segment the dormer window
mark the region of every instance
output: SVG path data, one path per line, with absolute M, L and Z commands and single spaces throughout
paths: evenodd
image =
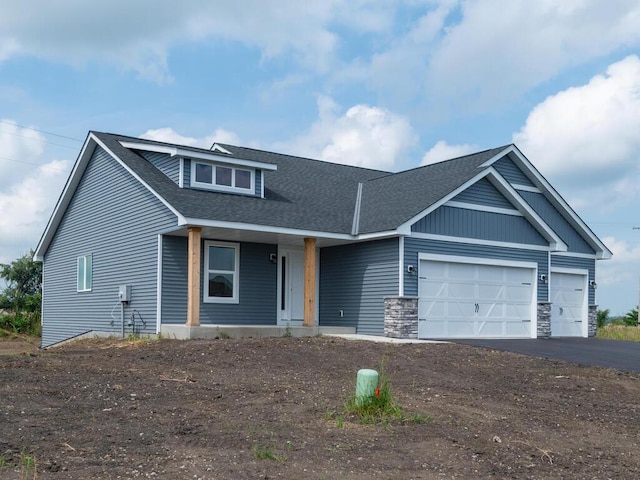
M 226 165 L 216 165 L 216 164 L 192 161 L 192 186 L 221 191 L 250 194 L 254 191 L 255 171 Z

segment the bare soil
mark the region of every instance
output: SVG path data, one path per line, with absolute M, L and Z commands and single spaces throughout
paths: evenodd
M 393 345 L 322 337 L 314 338 L 229 339 L 208 341 L 148 341 L 84 340 L 49 351 L 16 351 L 14 342 L 0 342 L 0 353 L 9 344 L 11 355 L 0 355 L 0 479 L 83 479 L 154 478 L 179 479 L 459 479 L 482 478 L 517 479 L 640 479 L 640 376 L 602 368 L 586 367 L 457 344 Z M 358 368 L 379 368 L 381 361 L 392 384 L 392 392 L 408 416 L 428 420 L 424 422 L 392 420 L 378 425 L 360 425 L 355 417 L 341 415 L 346 398 L 353 393 Z M 30 461 L 35 459 L 36 473 L 26 471 Z

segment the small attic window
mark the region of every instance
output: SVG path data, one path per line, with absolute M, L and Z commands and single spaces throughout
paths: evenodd
M 192 161 L 192 177 L 191 186 L 213 190 L 246 194 L 253 193 L 255 181 L 255 171 L 250 169 L 245 169 L 231 166 Z

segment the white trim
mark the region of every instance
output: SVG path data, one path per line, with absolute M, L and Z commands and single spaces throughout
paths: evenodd
M 514 189 L 522 191 L 526 191 L 534 193 L 542 193 L 542 191 L 538 188 L 534 186 L 531 186 L 519 184 L 512 184 L 512 185 Z
M 463 209 L 468 210 L 480 211 L 507 215 L 520 216 L 524 216 L 521 212 L 515 209 L 509 209 L 505 208 L 482 205 L 464 202 L 454 201 L 447 201 L 443 206 Z
M 159 334 L 161 330 L 162 318 L 161 319 L 162 311 L 162 281 L 163 269 L 162 271 L 163 261 L 162 249 L 163 243 L 163 235 L 158 233 L 157 268 L 157 289 L 156 310 L 157 308 L 156 317 L 156 334 Z
M 241 168 L 237 168 L 232 165 L 223 165 L 207 162 L 192 160 L 190 163 L 191 172 L 190 187 L 205 189 L 209 191 L 217 191 L 234 193 L 255 196 L 255 169 Z M 216 183 L 216 168 L 218 167 L 232 170 L 231 171 L 232 186 L 221 185 Z M 197 165 L 202 165 L 211 167 L 211 173 L 212 183 L 199 182 L 196 178 L 196 171 Z M 235 182 L 236 172 L 239 171 L 250 172 L 250 185 L 248 188 L 236 187 Z
M 551 277 L 550 279 L 551 271 L 551 256 L 552 252 L 548 252 L 547 259 L 547 273 L 548 271 L 546 284 L 547 286 L 547 302 L 551 301 L 550 285 Z
M 264 171 L 261 170 L 260 172 L 261 180 L 261 195 L 260 193 L 261 198 L 265 198 L 265 175 Z
M 179 163 L 179 181 L 178 183 L 180 188 L 184 188 L 184 159 L 185 158 L 181 157 Z
M 611 259 L 612 253 L 582 220 L 533 165 L 519 150 L 515 145 L 512 145 L 480 166 L 482 167 L 490 166 L 499 159 L 512 152 L 515 156 L 526 169 L 530 173 L 535 177 L 535 183 L 543 190 L 551 196 L 556 204 L 555 206 L 562 210 L 570 217 L 567 219 L 572 226 L 584 234 L 588 239 L 588 243 L 597 250 L 596 259 Z
M 540 245 L 522 244 L 507 242 L 468 238 L 451 236 L 434 234 L 428 234 L 416 232 L 412 232 L 411 237 L 423 239 L 447 242 L 454 242 L 458 243 L 479 245 L 521 249 L 527 250 L 548 251 L 550 250 L 549 246 Z
M 587 277 L 589 273 L 588 269 L 573 268 L 559 267 L 551 267 L 550 273 L 560 273 L 578 275 L 587 275 Z
M 93 266 L 92 253 L 88 254 L 77 256 L 76 269 L 76 293 L 90 292 L 92 291 L 93 277 Z M 82 260 L 83 266 L 83 278 L 81 279 L 79 275 L 80 271 L 80 264 Z M 87 268 L 87 259 L 90 259 L 90 263 L 89 268 Z M 80 288 L 80 283 L 82 283 L 82 288 Z M 86 281 L 90 278 L 90 282 Z M 90 274 L 88 275 L 89 270 Z M 87 288 L 88 282 L 89 284 Z
M 223 147 L 216 143 L 214 143 L 210 149 L 210 151 L 218 151 L 226 154 L 233 155 L 232 152 L 231 152 Z
M 193 159 L 210 161 L 241 166 L 265 169 L 274 171 L 277 170 L 277 165 L 269 163 L 233 158 L 226 157 L 208 152 L 196 151 L 191 150 L 177 146 L 161 145 L 157 145 L 131 141 L 120 141 L 119 143 L 125 148 L 129 149 L 146 151 L 169 154 L 171 156 L 180 156 Z
M 239 304 L 239 291 L 240 263 L 239 259 L 240 255 L 240 243 L 234 242 L 225 242 L 206 240 L 204 242 L 204 257 L 205 259 L 203 271 L 204 275 L 202 299 L 203 303 L 214 303 L 235 304 Z M 219 271 L 222 273 L 233 273 L 233 297 L 211 297 L 208 293 L 208 276 L 210 271 L 209 264 L 209 246 L 217 247 L 234 248 L 234 271 Z
M 404 296 L 404 236 L 400 236 L 399 239 L 399 290 L 398 294 L 400 297 Z
M 418 260 L 436 261 L 452 263 L 459 263 L 485 265 L 489 265 L 509 267 L 535 269 L 537 272 L 538 266 L 537 262 L 528 262 L 507 260 L 492 258 L 472 257 L 452 255 L 434 254 L 419 252 L 418 255 Z
M 362 197 L 363 183 L 359 182 L 358 184 L 355 204 L 354 211 L 352 227 L 351 232 L 352 235 L 356 235 L 358 234 L 360 218 L 361 200 Z
M 589 259 L 596 259 L 598 258 L 596 254 L 592 254 L 573 252 L 551 252 L 552 255 L 562 257 L 586 258 Z

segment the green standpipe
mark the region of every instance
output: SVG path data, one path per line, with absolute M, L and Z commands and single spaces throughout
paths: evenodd
M 357 372 L 356 389 L 356 403 L 360 405 L 367 402 L 375 396 L 375 391 L 378 384 L 378 378 L 379 376 L 377 371 L 369 369 L 362 369 Z

